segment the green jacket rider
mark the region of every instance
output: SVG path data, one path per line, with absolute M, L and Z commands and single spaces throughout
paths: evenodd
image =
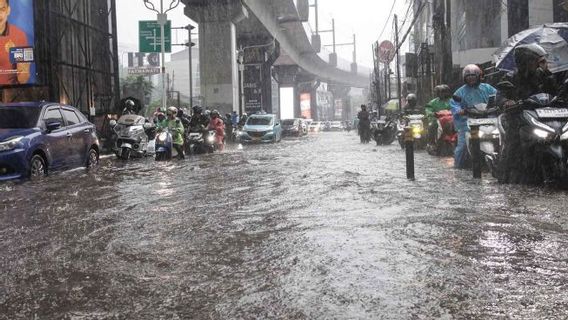
M 451 92 L 450 88 L 446 85 L 440 85 L 435 87 L 435 90 L 437 97 L 429 102 L 425 107 L 425 115 L 428 119 L 428 123 L 431 124 L 437 120 L 435 113 L 443 110 L 451 110 L 450 102 L 451 96 Z

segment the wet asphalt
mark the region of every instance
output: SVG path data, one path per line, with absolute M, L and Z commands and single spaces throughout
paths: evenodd
M 359 144 L 355 133 L 336 132 L 286 140 L 274 145 L 229 146 L 225 152 L 158 164 L 149 158 L 126 162 L 109 157 L 94 171 L 79 170 L 54 174 L 41 182 L 0 183 L 0 319 L 515 319 L 568 319 L 568 204 L 566 191 L 528 186 L 500 185 L 486 174 L 481 181 L 472 180 L 470 171 L 453 170 L 451 158 L 435 158 L 420 151 L 416 156 L 416 181 L 405 180 L 404 152 L 395 144 L 385 147 Z

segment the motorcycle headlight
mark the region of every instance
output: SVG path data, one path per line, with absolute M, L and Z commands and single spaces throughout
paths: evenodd
M 209 137 L 208 135 L 207 141 L 210 143 L 214 143 L 215 141 L 215 140 L 214 136 L 210 135 Z
M 165 132 L 163 132 L 159 134 L 158 137 L 158 141 L 160 142 L 164 142 L 167 138 L 167 133 Z
M 23 138 L 23 136 L 19 136 L 15 137 L 12 137 L 0 143 L 0 152 L 5 151 L 7 151 L 15 149 L 16 147 Z
M 422 130 L 423 129 L 419 126 L 413 126 L 412 129 L 413 134 L 421 134 Z
M 538 121 L 538 120 L 531 116 L 527 113 L 525 113 L 525 119 L 526 119 L 533 125 L 537 127 L 543 131 L 547 132 L 547 134 L 550 133 L 555 133 L 555 130 L 549 126 L 545 124 Z
M 536 129 L 533 130 L 533 133 L 540 138 L 545 139 L 549 137 L 550 133 L 544 130 L 536 128 Z
M 482 131 L 479 131 L 478 136 L 480 139 L 486 134 Z

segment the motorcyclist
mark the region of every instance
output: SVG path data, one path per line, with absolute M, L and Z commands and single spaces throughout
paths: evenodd
M 361 112 L 360 110 L 357 117 L 359 120 L 359 127 L 358 127 L 360 138 L 361 143 L 368 142 L 370 133 L 370 115 L 368 111 L 367 110 L 367 106 L 365 105 L 361 105 Z
M 209 124 L 209 119 L 204 115 L 203 114 L 203 109 L 199 106 L 195 106 L 191 109 L 193 110 L 193 115 L 191 118 L 189 126 L 191 132 L 204 132 L 208 126 Z
M 240 119 L 236 111 L 233 111 L 230 118 L 232 126 L 235 127 L 237 127 Z
M 161 126 L 163 127 L 165 125 L 163 124 L 166 120 L 166 116 L 164 112 L 162 112 L 161 108 L 158 108 L 156 112 L 153 115 L 153 121 L 157 129 L 158 128 Z
M 501 122 L 505 131 L 503 147 L 497 173 L 498 180 L 502 183 L 515 183 L 526 182 L 530 177 L 526 175 L 526 171 L 523 164 L 525 163 L 521 149 L 521 144 L 519 132 L 521 121 L 521 110 L 507 109 L 515 104 L 515 101 L 525 100 L 531 96 L 540 93 L 547 93 L 553 95 L 557 94 L 557 86 L 554 78 L 548 67 L 546 58 L 547 54 L 545 50 L 538 44 L 527 44 L 517 46 L 514 51 L 514 55 L 517 71 L 505 77 L 499 85 L 498 103 L 508 110 L 501 118 Z M 511 86 L 504 85 L 508 83 L 513 85 Z
M 238 122 L 238 127 L 243 127 L 245 125 L 248 118 L 248 117 L 247 113 L 243 113 Z
M 230 140 L 233 134 L 232 115 L 229 113 L 228 112 L 225 116 L 225 117 L 223 120 L 225 124 L 225 138 Z
M 411 93 L 407 95 L 406 99 L 407 103 L 404 109 L 404 113 L 405 115 L 416 114 L 422 114 L 423 112 L 419 106 L 418 108 L 418 102 L 417 97 L 415 94 Z
M 172 136 L 172 141 L 174 149 L 177 151 L 179 159 L 185 159 L 183 147 L 184 141 L 183 135 L 184 131 L 184 127 L 179 118 L 177 118 L 178 109 L 175 107 L 169 107 L 167 110 L 167 117 L 164 121 L 159 124 L 158 128 L 158 132 L 162 131 L 167 128 Z
M 178 113 L 177 116 L 180 120 L 184 126 L 184 129 L 189 130 L 190 125 L 191 121 L 191 117 L 182 109 L 178 109 Z
M 428 125 L 428 135 L 429 143 L 434 144 L 436 135 L 438 128 L 438 124 L 437 119 L 435 114 L 440 111 L 445 110 L 451 110 L 450 102 L 451 96 L 451 91 L 448 85 L 443 84 L 435 87 L 435 92 L 437 97 L 429 102 L 425 107 L 425 115 L 427 119 Z
M 218 150 L 222 151 L 224 146 L 223 141 L 224 141 L 225 131 L 225 125 L 223 121 L 220 117 L 219 111 L 215 110 L 214 109 L 211 113 L 211 119 L 209 123 L 208 128 L 210 130 L 215 130 L 216 135 L 215 136 L 216 140 L 216 144 L 218 148 Z
M 135 106 L 136 106 L 135 102 L 133 100 L 129 99 L 126 99 L 124 103 L 124 107 L 122 111 L 122 115 L 136 114 Z
M 466 109 L 470 108 L 481 103 L 489 103 L 489 97 L 495 95 L 497 91 L 493 86 L 482 82 L 482 71 L 477 65 L 471 64 L 465 67 L 462 72 L 463 80 L 465 84 L 456 91 L 450 101 L 451 108 L 454 119 L 454 125 L 458 134 L 458 141 L 454 155 L 454 167 L 461 169 L 466 168 L 468 163 L 468 154 L 466 140 L 466 134 L 469 130 L 467 122 Z

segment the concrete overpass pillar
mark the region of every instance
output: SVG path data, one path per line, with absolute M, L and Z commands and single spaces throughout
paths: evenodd
M 273 75 L 279 86 L 279 112 L 278 116 L 283 119 L 286 118 L 292 118 L 300 116 L 300 96 L 297 82 L 297 78 L 299 71 L 299 67 L 296 65 L 279 65 L 273 67 Z
M 200 56 L 200 78 L 201 94 L 204 98 L 205 107 L 218 110 L 223 114 L 238 110 L 239 102 L 239 73 L 237 59 L 236 24 L 248 17 L 248 13 L 239 1 L 213 0 L 181 0 L 186 5 L 185 14 L 198 23 Z
M 331 84 L 328 86 L 328 90 L 333 93 L 334 101 L 335 119 L 344 121 L 351 120 L 352 116 L 352 111 L 351 100 L 349 94 L 351 88 L 343 85 L 339 85 Z M 338 109 L 341 108 L 341 110 Z

